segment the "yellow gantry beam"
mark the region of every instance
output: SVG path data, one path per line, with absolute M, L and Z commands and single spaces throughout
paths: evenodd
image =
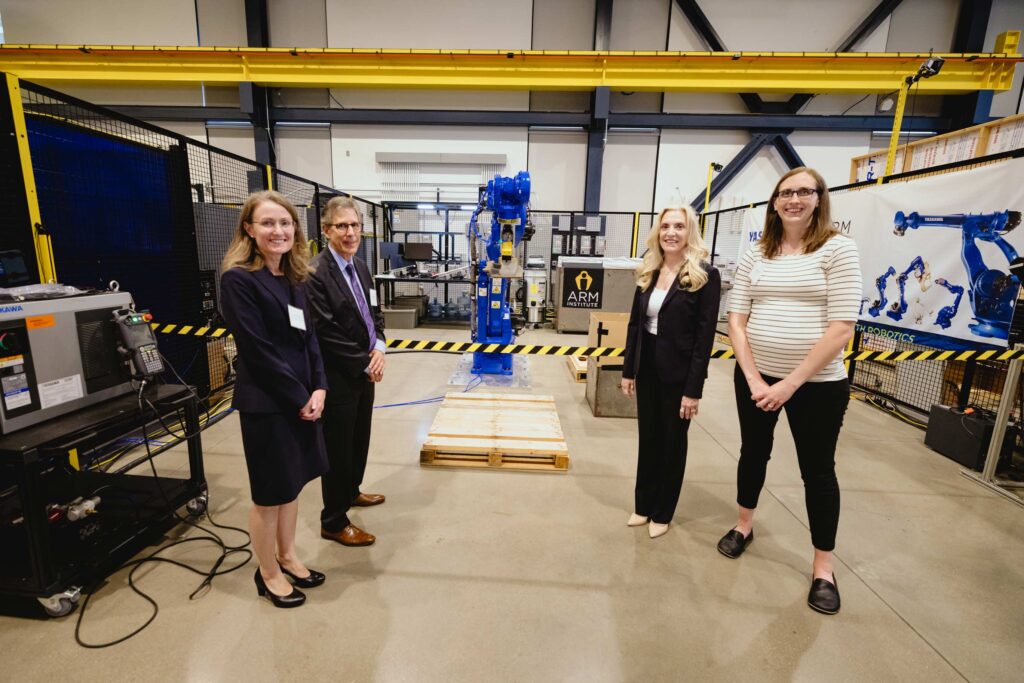
M 895 90 L 907 75 L 915 73 L 928 53 L 677 52 L 310 49 L 199 47 L 23 45 L 0 45 L 0 69 L 31 81 L 121 84 L 128 85 L 198 83 L 228 85 L 246 82 L 275 87 L 428 88 L 507 90 L 590 90 L 602 86 L 627 91 L 770 92 L 799 93 L 886 93 Z M 939 76 L 920 82 L 920 93 L 947 94 L 986 90 L 1007 90 L 1011 85 L 1015 65 L 1024 59 L 1017 51 L 1020 32 L 1002 33 L 992 54 L 941 54 L 947 60 Z

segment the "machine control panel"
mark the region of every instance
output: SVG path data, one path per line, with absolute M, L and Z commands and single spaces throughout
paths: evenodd
M 123 348 L 123 353 L 130 358 L 133 374 L 139 377 L 149 377 L 164 372 L 164 364 L 157 348 L 156 340 L 151 327 L 153 316 L 147 311 L 134 311 L 126 309 L 122 309 L 114 312 L 114 320 L 119 329 Z

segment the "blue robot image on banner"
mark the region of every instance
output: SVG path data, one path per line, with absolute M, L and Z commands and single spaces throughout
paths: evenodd
M 957 313 L 964 293 L 964 287 L 950 283 L 943 278 L 938 278 L 934 282 L 943 287 L 955 296 L 954 304 L 945 306 L 939 310 L 934 324 L 944 329 L 948 329 Z
M 901 320 L 908 308 L 906 297 L 906 283 L 912 273 L 918 281 L 922 292 L 926 291 L 931 285 L 929 280 L 930 272 L 928 263 L 923 260 L 921 256 L 917 256 L 897 278 L 897 282 L 900 296 L 898 302 L 894 302 L 886 311 L 886 315 L 896 321 Z M 890 265 L 887 270 L 876 279 L 875 283 L 879 293 L 878 298 L 874 301 L 869 309 L 869 314 L 876 318 L 889 303 L 885 292 L 889 277 L 896 275 L 896 269 Z M 863 304 L 866 300 L 861 302 L 861 310 L 863 310 Z
M 1021 286 L 1021 274 L 1024 270 L 1024 259 L 1020 258 L 1016 250 L 1003 236 L 1021 224 L 1021 212 L 1010 210 L 983 214 L 924 215 L 914 212 L 907 214 L 901 211 L 896 213 L 894 219 L 894 234 L 904 236 L 909 228 L 914 230 L 924 227 L 936 227 L 962 230 L 961 258 L 968 275 L 968 296 L 976 322 L 969 325 L 971 332 L 981 337 L 1007 339 L 1014 306 Z M 1010 273 L 986 266 L 977 241 L 993 243 L 1007 259 Z
M 521 242 L 529 239 L 533 231 L 528 220 L 528 207 L 531 183 L 529 174 L 523 170 L 513 178 L 498 176 L 489 181 L 471 218 L 469 226 L 470 254 L 476 288 L 472 317 L 472 341 L 477 343 L 506 345 L 514 342 L 515 334 L 525 321 L 513 316 L 509 296 L 510 280 L 523 278 L 523 264 L 518 260 L 517 249 Z M 513 374 L 513 355 L 508 353 L 474 352 L 472 373 L 509 375 Z M 486 209 L 492 212 L 490 230 L 482 233 L 477 223 L 479 214 Z

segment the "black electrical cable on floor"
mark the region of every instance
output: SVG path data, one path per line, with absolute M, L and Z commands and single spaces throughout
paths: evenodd
M 150 447 L 146 425 L 147 418 L 143 403 L 144 399 L 160 420 L 159 413 L 148 400 L 142 397 L 147 382 L 143 381 L 140 386 L 137 398 L 142 423 L 143 441 L 156 487 L 177 520 L 201 531 L 204 536 L 182 539 L 163 546 L 144 557 L 126 562 L 111 573 L 131 567 L 128 576 L 129 587 L 152 606 L 153 611 L 144 623 L 129 633 L 114 640 L 100 643 L 88 643 L 81 637 L 81 629 L 88 604 L 96 589 L 104 579 L 97 579 L 92 591 L 87 592 L 79 611 L 75 628 L 75 640 L 80 646 L 91 649 L 101 649 L 122 643 L 133 637 L 149 626 L 155 619 L 159 611 L 159 605 L 155 600 L 134 584 L 135 572 L 146 563 L 165 563 L 180 567 L 205 578 L 189 596 L 192 601 L 205 589 L 210 587 L 214 578 L 236 571 L 246 565 L 254 554 L 248 547 L 252 541 L 248 532 L 240 528 L 217 523 L 210 511 L 209 496 L 207 492 L 206 513 L 211 525 L 219 529 L 234 531 L 243 534 L 247 540 L 242 544 L 234 546 L 227 544 L 220 535 L 191 520 L 181 516 L 172 505 L 160 482 Z M 212 542 L 221 549 L 221 553 L 209 570 L 203 570 L 184 562 L 159 556 L 163 552 L 173 547 L 200 541 Z M 231 555 L 244 553 L 246 559 L 226 569 L 220 568 Z

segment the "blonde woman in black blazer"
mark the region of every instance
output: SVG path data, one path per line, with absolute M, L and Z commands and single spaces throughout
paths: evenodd
M 700 234 L 697 218 L 692 208 L 687 206 L 663 209 L 646 241 L 647 251 L 637 273 L 637 285 L 629 322 L 621 388 L 624 394 L 637 399 L 639 442 L 634 512 L 628 521 L 629 526 L 649 525 L 649 537 L 656 538 L 666 533 L 679 499 L 687 455 L 687 433 L 691 420 L 697 415 L 714 339 L 721 289 L 719 272 L 706 261 L 710 255 Z

